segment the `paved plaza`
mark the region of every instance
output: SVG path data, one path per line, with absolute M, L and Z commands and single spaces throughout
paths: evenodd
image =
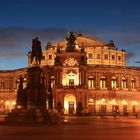
M 65 117 L 65 123 L 64 123 L 60 125 L 51 125 L 31 124 L 32 125 L 26 124 L 21 124 L 23 125 L 15 124 L 5 124 L 1 123 L 0 126 L 0 140 L 140 140 L 140 119 L 130 118 L 118 118 L 114 120 L 113 118 L 102 119 L 98 118 L 90 117 Z

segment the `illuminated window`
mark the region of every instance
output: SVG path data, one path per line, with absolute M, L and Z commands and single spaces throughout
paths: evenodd
M 106 113 L 106 105 L 101 105 L 100 108 L 99 113 L 100 111 L 100 113 L 105 115 Z
M 116 59 L 115 58 L 115 55 L 112 55 L 112 60 Z
M 119 106 L 117 105 L 112 105 L 112 112 L 114 112 L 118 113 L 119 111 Z
M 92 53 L 88 53 L 88 58 L 91 59 L 92 59 L 93 55 L 92 57 Z
M 106 79 L 103 75 L 100 79 L 100 88 L 106 88 Z
M 45 60 L 45 56 L 43 54 L 42 59 L 43 60 Z
M 111 80 L 111 86 L 112 88 L 116 88 L 117 86 L 117 81 L 116 77 L 113 76 Z
M 52 58 L 52 55 L 49 55 L 49 60 L 53 59 Z
M 97 54 L 97 59 L 100 59 L 100 54 Z
M 74 79 L 69 79 L 69 86 L 72 87 L 74 86 Z
M 105 54 L 104 57 L 104 59 L 108 59 L 108 54 Z
M 118 56 L 118 60 L 121 60 L 121 56 Z
M 132 112 L 135 113 L 136 113 L 136 105 L 132 105 Z
M 127 88 L 127 81 L 125 77 L 123 77 L 122 80 L 122 88 Z
M 135 113 L 136 113 L 136 107 L 138 103 L 136 102 L 138 101 L 133 100 L 132 103 L 132 112 Z
M 135 86 L 136 82 L 134 78 L 131 78 L 131 88 L 134 89 L 135 89 Z
M 127 111 L 127 105 L 123 105 L 123 112 L 126 113 Z
M 94 88 L 94 77 L 93 76 L 89 76 L 88 81 L 88 87 L 90 88 Z
M 66 73 L 64 72 L 62 76 L 62 82 L 63 86 L 72 86 L 79 85 L 79 73 L 75 72 L 77 71 L 72 71 L 68 73 Z
M 0 88 L 3 89 L 5 88 L 5 81 L 0 81 Z
M 54 76 L 51 76 L 51 88 L 53 88 L 55 83 L 55 81 Z
M 24 78 L 23 84 L 23 88 L 24 90 L 27 86 L 27 82 L 26 78 Z

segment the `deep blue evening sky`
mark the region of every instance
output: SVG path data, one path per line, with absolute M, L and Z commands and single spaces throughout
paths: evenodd
M 119 49 L 124 48 L 127 52 L 127 62 L 129 66 L 140 66 L 140 0 L 0 0 L 0 70 L 5 69 L 14 69 L 28 66 L 27 65 L 27 54 L 31 47 L 32 38 L 38 36 L 42 44 L 43 49 L 49 40 L 53 42 L 63 39 L 68 31 L 74 31 L 100 40 L 106 42 L 110 40 L 115 40 L 116 45 Z

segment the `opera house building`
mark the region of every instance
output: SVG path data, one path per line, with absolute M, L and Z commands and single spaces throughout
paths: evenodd
M 102 113 L 107 114 L 111 114 L 115 111 L 122 113 L 129 112 L 129 114 L 133 115 L 138 112 L 140 112 L 140 68 L 136 67 L 131 67 L 126 66 L 126 54 L 127 52 L 123 49 L 117 49 L 113 41 L 107 43 L 88 38 L 81 34 L 75 35 L 71 31 L 65 39 L 55 44 L 48 43 L 46 47 L 43 51 L 43 56 L 41 62 L 41 68 L 45 76 L 45 88 L 48 95 L 49 82 L 51 86 L 51 91 L 53 95 L 53 108 L 59 112 L 69 115 L 74 115 L 80 112 L 84 113 L 93 114 L 97 114 Z M 27 84 L 28 78 L 27 69 L 33 65 L 30 62 L 30 51 L 28 54 L 28 67 L 19 69 L 11 70 L 0 70 L 0 112 L 8 112 L 12 110 L 16 105 L 16 97 L 19 81 L 20 76 L 24 77 L 23 85 L 25 89 Z M 46 103 L 46 107 L 48 110 L 48 103 Z M 118 48 L 122 48 L 119 45 Z

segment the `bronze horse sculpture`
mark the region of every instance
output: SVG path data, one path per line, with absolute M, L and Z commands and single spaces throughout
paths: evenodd
M 35 64 L 33 65 L 38 66 L 39 66 L 41 62 L 42 56 L 41 43 L 36 36 L 35 40 L 34 38 L 32 42 L 32 47 L 31 58 L 31 62 L 32 64 L 33 60 L 35 60 Z

